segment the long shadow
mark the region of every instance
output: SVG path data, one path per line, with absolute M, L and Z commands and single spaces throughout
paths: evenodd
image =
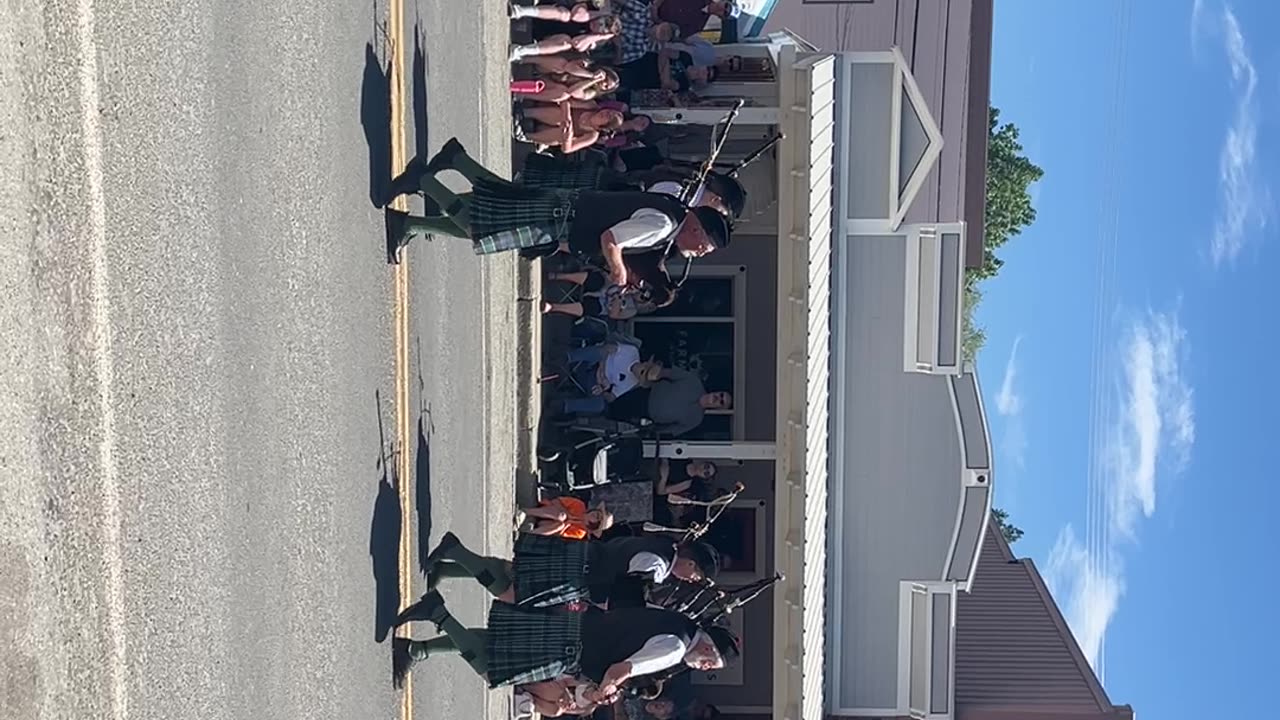
M 397 479 L 394 470 L 394 452 L 388 453 L 382 416 L 380 395 L 375 392 L 375 397 L 381 445 L 376 466 L 380 474 L 371 523 L 369 548 L 375 585 L 375 618 L 374 637 L 376 642 L 381 643 L 388 637 L 400 605 L 400 567 L 399 558 L 402 521 Z
M 414 473 L 415 477 L 415 507 L 417 518 L 417 537 L 418 561 L 421 571 L 425 573 L 428 569 L 426 560 L 430 550 L 430 538 L 432 530 L 432 505 L 430 439 L 434 432 L 431 409 L 424 399 L 424 380 L 422 366 L 421 340 L 418 338 L 418 379 L 420 403 L 420 413 L 417 426 L 417 442 Z
M 391 127 L 390 68 L 384 68 L 376 53 L 372 43 L 367 43 L 365 54 L 365 64 L 362 83 L 360 112 L 362 125 L 369 152 L 369 190 L 371 204 L 381 209 L 391 180 Z
M 412 65 L 413 93 L 413 115 L 415 150 L 419 156 L 426 157 L 429 145 L 428 92 L 427 88 L 428 60 L 423 44 L 423 35 L 420 24 L 414 24 L 414 51 Z

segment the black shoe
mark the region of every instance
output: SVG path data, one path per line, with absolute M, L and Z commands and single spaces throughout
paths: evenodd
M 461 543 L 455 534 L 450 531 L 444 534 L 437 545 L 429 554 L 426 559 L 426 565 L 428 570 L 445 558 L 444 555 Z
M 446 169 L 452 169 L 454 159 L 459 155 L 467 154 L 465 148 L 455 136 L 449 140 L 443 145 L 441 149 L 430 161 L 426 166 L 426 172 L 431 173 L 437 173 Z
M 398 627 L 412 621 L 429 621 L 435 623 L 438 627 L 448 614 L 444 606 L 444 599 L 436 590 L 431 590 L 422 596 L 419 601 L 409 606 L 396 617 L 393 623 L 393 627 Z
M 393 640 L 393 684 L 398 689 L 403 688 L 405 680 L 416 661 L 410 650 L 412 641 L 408 638 L 396 637 Z
M 393 265 L 400 263 L 400 249 L 407 245 L 411 238 L 407 228 L 408 213 L 387 207 L 384 211 L 386 231 L 386 243 L 387 263 Z
M 413 158 L 408 164 L 404 170 L 392 179 L 383 198 L 384 206 L 391 204 L 394 200 L 403 195 L 419 194 L 421 192 L 420 181 L 426 171 L 426 164 L 417 158 Z

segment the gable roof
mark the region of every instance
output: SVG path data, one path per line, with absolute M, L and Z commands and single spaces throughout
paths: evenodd
M 1016 558 L 994 520 L 989 522 L 977 572 L 969 593 L 960 593 L 957 600 L 955 688 L 956 720 L 1133 720 L 1132 707 L 1113 704 L 1087 661 L 1033 561 Z

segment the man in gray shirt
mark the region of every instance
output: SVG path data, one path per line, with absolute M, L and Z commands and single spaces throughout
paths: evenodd
M 653 431 L 666 436 L 679 436 L 692 430 L 700 425 L 707 410 L 732 408 L 732 395 L 727 392 L 707 392 L 700 378 L 694 373 L 682 368 L 668 368 L 663 370 L 659 379 L 649 388 L 643 391 L 633 391 L 615 401 L 609 408 L 609 415 L 617 420 L 630 421 L 640 418 L 651 420 Z

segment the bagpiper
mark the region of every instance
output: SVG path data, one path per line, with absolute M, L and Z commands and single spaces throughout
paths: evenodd
M 443 578 L 472 578 L 498 600 L 513 604 L 546 607 L 582 601 L 605 605 L 616 592 L 631 597 L 651 584 L 660 584 L 669 579 L 700 581 L 714 579 L 720 571 L 720 556 L 711 545 L 699 542 L 679 544 L 669 538 L 647 535 L 586 542 L 557 537 L 522 534 L 516 542 L 512 561 L 477 554 L 469 549 L 451 532 L 447 532 L 427 557 L 427 582 L 429 590 L 434 590 Z M 416 620 L 427 620 L 427 594 L 423 599 L 405 609 L 394 621 L 397 626 Z
M 722 668 L 738 658 L 741 650 L 739 638 L 726 627 L 701 625 L 679 612 L 656 608 L 629 608 L 606 611 L 588 608 L 585 613 L 563 608 L 544 609 L 493 601 L 484 628 L 466 628 L 449 613 L 441 596 L 434 590 L 421 600 L 424 619 L 432 622 L 443 635 L 426 641 L 399 637 L 393 640 L 393 678 L 399 686 L 415 663 L 433 655 L 458 654 L 491 688 L 540 682 L 562 676 L 577 676 L 595 682 L 602 696 L 614 695 L 628 681 L 683 666 L 704 671 Z
M 731 232 L 727 218 L 709 207 L 688 208 L 677 199 L 664 194 L 640 192 L 606 192 L 526 187 L 502 179 L 473 160 L 454 138 L 428 163 L 415 162 L 393 182 L 392 194 L 397 196 L 414 186 L 429 199 L 428 215 L 418 216 L 387 208 L 387 248 L 389 261 L 398 262 L 399 252 L 416 235 L 434 233 L 470 239 L 477 255 L 535 248 L 549 248 L 581 255 L 602 255 L 617 286 L 627 286 L 627 273 L 623 255 L 670 249 L 688 258 L 703 256 L 729 244 Z M 471 193 L 456 194 L 443 185 L 435 175 L 446 169 L 457 170 L 473 184 Z

